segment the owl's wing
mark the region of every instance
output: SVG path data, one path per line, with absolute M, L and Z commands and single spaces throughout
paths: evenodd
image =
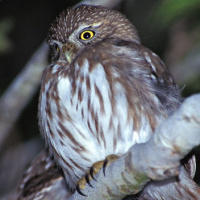
M 173 111 L 177 109 L 182 101 L 179 88 L 176 84 L 172 75 L 169 70 L 158 56 L 150 50 L 140 44 L 133 42 L 121 40 L 113 40 L 111 45 L 113 48 L 111 49 L 104 47 L 105 54 L 114 54 L 108 56 L 113 58 L 110 62 L 108 59 L 107 63 L 111 62 L 109 66 L 114 65 L 118 67 L 117 69 L 121 74 L 125 74 L 124 76 L 127 83 L 130 80 L 132 87 L 137 88 L 142 92 L 139 94 L 145 97 L 147 90 L 149 91 L 157 97 L 159 101 L 162 105 L 164 110 L 170 115 Z M 147 100 L 150 101 L 150 99 L 148 96 Z
M 146 61 L 147 65 L 149 68 L 151 72 L 151 76 L 157 79 L 157 81 L 163 84 L 164 85 L 172 86 L 177 87 L 173 77 L 169 70 L 165 65 L 161 59 L 160 59 L 158 55 L 157 55 L 147 48 L 143 46 L 141 46 L 140 51 L 141 49 L 141 54 L 142 54 Z

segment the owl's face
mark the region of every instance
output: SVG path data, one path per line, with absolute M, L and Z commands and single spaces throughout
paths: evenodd
M 79 6 L 79 7 L 66 10 L 57 18 L 50 28 L 47 40 L 50 46 L 53 51 L 53 56 L 52 61 L 55 62 L 59 61 L 71 63 L 79 52 L 85 48 L 92 45 L 96 44 L 101 41 L 112 38 L 116 38 L 129 41 L 133 41 L 139 43 L 139 40 L 136 29 L 134 27 L 121 13 L 98 6 Z

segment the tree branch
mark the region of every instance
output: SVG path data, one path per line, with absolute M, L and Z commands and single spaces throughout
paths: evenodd
M 108 8 L 113 8 L 119 4 L 122 0 L 84 0 L 77 4 L 78 5 L 84 4 L 91 5 L 101 5 Z
M 28 62 L 22 71 L 15 79 L 11 84 L 7 90 L 3 95 L 0 100 L 0 150 L 5 140 L 8 136 L 11 129 L 18 118 L 23 109 L 24 109 L 32 97 L 39 86 L 40 81 L 42 72 L 44 68 L 44 67 L 48 65 L 47 58 L 48 49 L 46 44 L 44 42 L 33 55 Z

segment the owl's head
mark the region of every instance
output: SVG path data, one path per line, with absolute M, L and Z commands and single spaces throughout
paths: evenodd
M 47 39 L 51 49 L 53 50 L 53 61 L 59 60 L 71 62 L 74 58 L 77 52 L 88 46 L 95 44 L 104 40 L 111 39 L 119 39 L 129 41 L 133 41 L 139 43 L 139 38 L 136 29 L 126 17 L 120 13 L 116 11 L 107 9 L 103 7 L 99 6 L 93 6 L 83 5 L 78 7 L 69 9 L 61 13 L 59 17 L 55 20 L 50 28 Z

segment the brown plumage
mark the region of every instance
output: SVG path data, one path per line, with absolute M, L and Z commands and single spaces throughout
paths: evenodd
M 133 144 L 145 142 L 150 138 L 158 124 L 171 114 L 179 105 L 181 101 L 180 93 L 176 85 L 172 76 L 159 57 L 148 49 L 141 45 L 137 32 L 133 25 L 120 13 L 97 6 L 80 6 L 80 7 L 69 9 L 61 14 L 52 25 L 49 32 L 47 40 L 52 51 L 52 64 L 45 69 L 42 78 L 39 108 L 39 120 L 42 133 L 49 148 L 51 153 L 58 164 L 62 169 L 69 187 L 73 190 L 76 183 L 95 162 L 105 159 L 106 156 L 112 154 L 123 155 Z M 176 180 L 171 180 L 169 184 L 173 185 Z

